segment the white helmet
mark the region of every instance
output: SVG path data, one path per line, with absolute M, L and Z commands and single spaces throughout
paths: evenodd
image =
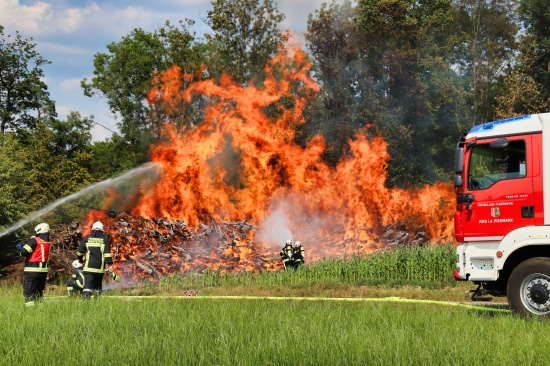
M 72 263 L 72 267 L 76 269 L 79 268 L 83 267 L 82 266 L 82 265 L 78 260 L 74 260 Z
M 290 239 L 289 238 L 286 242 L 286 244 L 292 244 L 292 240 Z
M 35 227 L 34 230 L 36 234 L 47 233 L 50 231 L 49 225 L 45 223 L 41 223 Z
M 301 242 L 300 241 L 296 241 L 295 244 L 295 246 L 301 246 Z
M 92 230 L 98 230 L 103 231 L 104 227 L 104 225 L 99 221 L 98 221 L 94 223 L 92 227 Z

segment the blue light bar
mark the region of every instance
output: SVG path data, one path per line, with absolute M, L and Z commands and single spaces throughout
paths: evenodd
M 496 126 L 504 124 L 516 122 L 529 119 L 533 116 L 530 115 L 525 115 L 527 116 L 521 116 L 495 121 L 482 124 L 475 126 L 469 131 L 469 134 L 476 132 L 487 131 L 493 130 Z

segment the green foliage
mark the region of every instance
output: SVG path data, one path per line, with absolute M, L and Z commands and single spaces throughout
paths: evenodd
M 545 101 L 545 110 L 548 111 L 550 104 L 547 100 L 550 100 L 550 0 L 519 0 L 521 14 L 527 34 L 522 40 L 522 45 L 524 50 L 523 54 L 529 55 L 532 63 L 529 68 L 524 70 L 533 81 L 538 85 L 537 88 L 541 94 L 541 99 Z
M 314 59 L 315 75 L 323 85 L 319 100 L 313 103 L 303 135 L 308 136 L 314 131 L 318 131 L 325 136 L 329 149 L 326 158 L 334 165 L 347 150 L 347 142 L 360 129 L 371 135 L 382 135 L 389 144 L 390 158 L 387 183 L 392 186 L 420 185 L 437 180 L 446 180 L 449 176 L 444 172 L 450 167 L 452 147 L 461 132 L 459 120 L 465 112 L 464 82 L 450 68 L 456 57 L 452 52 L 455 41 L 453 33 L 448 31 L 453 22 L 451 2 L 444 0 L 422 4 L 412 1 L 391 1 L 371 0 L 361 1 L 354 8 L 351 3 L 324 5 L 309 18 L 306 38 Z
M 204 61 L 204 46 L 195 44 L 195 33 L 189 29 L 194 23 L 192 20 L 180 21 L 180 28 L 168 23 L 154 32 L 147 32 L 139 28 L 134 29 L 128 36 L 124 36 L 120 42 L 107 45 L 108 53 L 97 53 L 94 58 L 94 76 L 90 80 L 84 79 L 80 82 L 87 97 L 101 96 L 106 98 L 112 113 L 120 117 L 119 128 L 124 139 L 135 147 L 125 150 L 141 156 L 135 161 L 142 161 L 143 152 L 148 150 L 150 143 L 159 140 L 166 122 L 170 121 L 181 127 L 193 124 L 192 108 L 186 102 L 174 110 L 169 110 L 148 97 L 154 86 L 154 78 L 174 65 L 178 66 L 184 75 L 193 75 L 193 78 L 183 77 L 182 92 L 186 89 L 190 82 L 200 77 L 201 66 Z
M 532 70 L 539 70 L 540 61 L 546 57 L 532 47 L 536 43 L 535 36 L 531 34 L 526 34 L 521 40 L 519 53 L 514 67 L 504 78 L 504 85 L 500 94 L 496 99 L 497 103 L 495 110 L 496 116 L 499 119 L 535 113 L 543 113 L 548 111 L 550 104 L 550 94 L 544 85 L 544 81 L 537 77 Z
M 78 112 L 70 112 L 65 121 L 56 119 L 47 120 L 48 126 L 52 133 L 51 145 L 50 150 L 53 154 L 63 156 L 69 159 L 76 158 L 78 154 L 81 154 L 89 150 L 92 138 L 90 130 L 94 123 L 93 116 L 86 118 L 82 118 Z
M 46 124 L 39 120 L 34 131 L 21 130 L 17 133 L 5 133 L 0 144 L 0 177 L 0 201 L 5 209 L 0 210 L 0 228 L 4 228 L 36 210 L 60 198 L 68 195 L 90 184 L 94 179 L 89 172 L 90 163 L 92 158 L 90 147 L 90 120 L 86 119 L 81 120 L 78 113 L 71 113 L 67 121 L 51 120 Z
M 32 196 L 29 189 L 33 184 L 33 177 L 27 173 L 27 169 L 32 163 L 29 151 L 23 146 L 19 142 L 14 133 L 7 133 L 0 137 L 0 208 L 0 229 L 5 228 L 7 224 L 14 222 L 33 209 Z
M 507 0 L 487 1 L 465 0 L 455 0 L 454 14 L 457 33 L 459 40 L 457 44 L 457 61 L 460 66 L 459 73 L 467 78 L 470 83 L 470 104 L 473 110 L 473 124 L 483 123 L 494 119 L 494 112 L 495 98 L 503 82 L 501 75 L 512 62 L 517 48 L 516 40 L 519 29 L 517 8 L 514 2 Z
M 90 184 L 93 180 L 88 170 L 91 154 L 89 150 L 90 137 L 89 124 L 79 120 L 78 114 L 71 114 L 67 121 L 49 121 L 48 126 L 39 119 L 33 131 L 21 129 L 18 133 L 6 132 L 0 139 L 0 208 L 0 230 L 5 229 L 32 213 L 62 197 L 69 195 Z M 28 229 L 37 223 L 30 222 L 28 226 L 20 229 L 17 233 L 0 238 L 0 266 L 9 264 L 20 256 L 14 256 L 14 234 L 26 240 L 29 233 Z M 51 227 L 70 223 L 80 218 L 81 212 L 72 208 L 66 208 L 55 215 L 42 215 L 40 219 L 48 222 Z
M 207 34 L 206 39 L 215 50 L 211 60 L 212 76 L 217 77 L 223 72 L 227 73 L 238 83 L 245 83 L 256 78 L 259 83 L 263 78 L 263 70 L 269 60 L 276 52 L 279 45 L 286 40 L 286 36 L 282 34 L 279 27 L 285 16 L 278 12 L 276 5 L 272 0 L 224 0 L 215 0 L 211 2 L 213 8 L 207 12 L 206 23 L 211 27 L 213 34 Z
M 34 127 L 38 118 L 31 113 L 38 111 L 38 116 L 42 113 L 51 116 L 55 116 L 55 107 L 49 96 L 46 85 L 43 80 L 44 76 L 42 66 L 51 63 L 46 60 L 35 50 L 36 44 L 32 43 L 32 38 L 25 39 L 17 32 L 14 39 L 10 42 L 10 35 L 4 36 L 4 27 L 0 24 L 0 134 L 4 134 L 9 129 L 16 130 L 27 127 Z
M 149 123 L 147 119 L 148 110 L 144 102 L 151 87 L 151 81 L 156 71 L 163 69 L 164 63 L 162 57 L 164 53 L 163 44 L 157 35 L 138 28 L 132 31 L 130 35 L 126 36 L 118 43 L 112 43 L 107 46 L 109 53 L 97 53 L 94 58 L 94 76 L 89 83 L 87 79 L 82 80 L 81 85 L 86 96 L 90 97 L 97 96 L 105 96 L 112 113 L 120 116 L 122 120 L 119 124 L 120 129 L 130 142 L 136 143 L 142 138 L 141 134 L 143 129 L 147 129 Z
M 365 66 L 364 61 L 360 56 L 361 52 L 359 42 L 362 36 L 360 31 L 355 25 L 353 19 L 355 11 L 350 2 L 347 1 L 340 5 L 333 2 L 329 5 L 323 3 L 320 9 L 316 11 L 315 16 L 310 15 L 308 21 L 308 31 L 305 36 L 308 43 L 307 45 L 314 61 L 314 68 L 315 76 L 322 86 L 318 99 L 312 104 L 307 112 L 307 124 L 303 126 L 301 135 L 307 137 L 317 134 L 322 134 L 327 144 L 327 151 L 324 158 L 331 166 L 335 166 L 342 156 L 349 152 L 348 140 L 354 136 L 358 129 L 362 128 L 368 122 L 358 112 L 360 103 L 368 97 L 363 78 Z
M 114 176 L 119 173 L 129 170 L 147 161 L 148 156 L 146 151 L 135 145 L 131 144 L 123 137 L 117 134 L 113 134 L 110 138 L 104 141 L 95 142 L 91 147 L 92 157 L 90 163 L 90 167 L 89 171 L 96 181 L 100 181 Z
M 442 0 L 420 3 L 409 0 L 359 0 L 355 6 L 349 2 L 325 4 L 309 18 L 306 39 L 314 60 L 315 75 L 322 85 L 322 91 L 308 113 L 308 123 L 301 132 L 301 138 L 305 140 L 317 131 L 325 136 L 329 148 L 325 157 L 333 165 L 347 152 L 347 141 L 360 129 L 371 135 L 382 135 L 389 145 L 388 185 L 405 187 L 450 179 L 453 146 L 462 133 L 475 124 L 495 118 L 497 98 L 507 96 L 502 72 L 507 72 L 517 48 L 516 38 L 519 29 L 516 8 L 513 2 L 505 0 L 482 2 L 467 0 Z

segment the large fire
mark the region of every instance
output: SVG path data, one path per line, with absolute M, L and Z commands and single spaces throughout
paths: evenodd
M 150 103 L 168 108 L 201 93 L 212 102 L 204 111 L 204 122 L 182 134 L 169 127 L 165 132 L 166 141 L 154 147 L 151 152 L 152 160 L 162 167 L 161 177 L 152 188 L 142 192 L 125 218 L 109 217 L 98 211 L 91 211 L 88 224 L 98 219 L 105 220 L 118 252 L 115 261 L 119 269 L 131 267 L 134 274 L 153 275 L 137 258 L 145 253 L 164 253 L 165 272 L 186 271 L 199 267 L 228 271 L 280 269 L 278 254 L 286 239 L 300 240 L 306 249 L 307 261 L 354 253 L 364 254 L 372 252 L 384 244 L 377 239 L 390 224 L 405 223 L 408 230 L 421 228 L 426 239 L 452 238 L 452 215 L 454 208 L 454 195 L 451 185 L 441 183 L 419 189 L 389 189 L 384 186 L 388 156 L 386 142 L 380 137 L 369 137 L 360 132 L 350 143 L 351 153 L 332 170 L 321 159 L 325 146 L 322 136 L 314 137 L 304 148 L 294 142 L 295 127 L 304 123 L 303 111 L 310 98 L 321 89 L 308 74 L 309 66 L 303 50 L 282 48 L 266 69 L 267 77 L 262 87 L 237 85 L 226 75 L 218 83 L 208 80 L 194 83 L 182 94 L 181 87 L 184 77 L 180 69 L 175 67 L 157 77 L 148 99 Z M 215 243 L 192 239 L 215 225 L 219 228 Z M 140 240 L 135 230 L 156 230 L 166 240 Z M 129 232 L 122 232 L 120 223 L 125 221 L 125 226 L 138 218 L 142 221 Z M 239 223 L 249 225 L 246 230 L 231 230 L 227 223 Z M 189 236 L 177 234 L 173 227 L 184 224 Z M 184 245 L 193 241 L 195 249 Z

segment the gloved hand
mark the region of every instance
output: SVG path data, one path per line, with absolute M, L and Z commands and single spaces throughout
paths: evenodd
M 16 248 L 20 251 L 21 251 L 23 247 L 22 243 L 18 243 L 16 246 Z
M 107 276 L 111 278 L 117 282 L 120 282 L 121 279 L 122 278 L 113 272 L 109 270 L 106 270 L 106 272 Z

